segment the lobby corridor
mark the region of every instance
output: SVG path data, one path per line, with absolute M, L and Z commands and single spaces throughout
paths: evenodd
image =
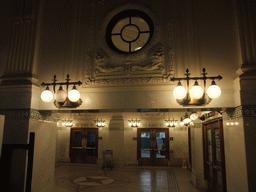
M 195 189 L 190 182 L 190 173 L 187 169 L 183 169 L 178 167 L 153 167 L 131 166 L 127 166 L 116 168 L 103 170 L 97 166 L 93 165 L 71 164 L 60 164 L 56 166 L 55 175 L 55 184 L 53 192 L 85 192 L 89 191 L 98 192 L 104 191 L 105 192 L 199 192 L 199 190 Z

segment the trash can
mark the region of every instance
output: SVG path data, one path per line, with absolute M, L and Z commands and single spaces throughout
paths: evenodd
M 104 168 L 108 168 L 112 169 L 113 167 L 113 150 L 106 150 L 104 151 L 103 152 L 103 164 L 102 169 Z

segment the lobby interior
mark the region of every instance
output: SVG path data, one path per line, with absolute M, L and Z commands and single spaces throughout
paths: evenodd
M 255 14 L 256 4 L 254 0 L 231 0 L 223 1 L 183 0 L 179 1 L 151 0 L 90 0 L 86 1 L 74 0 L 24 0 L 0 2 L 0 37 L 0 116 L 1 182 L 10 192 L 107 191 L 170 191 L 252 192 L 256 187 L 256 154 L 255 147 L 256 131 L 255 127 L 256 111 L 256 31 Z M 214 87 L 213 92 L 208 91 L 209 87 Z

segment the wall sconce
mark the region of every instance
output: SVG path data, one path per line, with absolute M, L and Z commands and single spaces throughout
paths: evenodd
M 66 127 L 72 127 L 73 126 L 72 121 L 73 120 L 66 119 L 68 120 L 64 119 L 66 120 L 62 120 L 62 125 Z
M 104 127 L 105 125 L 105 120 L 101 120 L 103 119 L 99 120 L 98 119 L 93 121 L 95 122 L 95 123 L 97 127 Z
M 46 86 L 46 90 L 44 90 L 41 94 L 41 99 L 45 102 L 49 102 L 53 100 L 55 94 L 55 96 L 54 105 L 59 108 L 64 107 L 71 108 L 75 108 L 81 105 L 82 104 L 82 100 L 80 98 L 80 94 L 76 89 L 76 85 L 80 85 L 79 86 L 83 83 L 81 81 L 75 82 L 70 82 L 69 73 L 67 76 L 66 82 L 64 82 L 56 83 L 57 79 L 55 74 L 53 78 L 53 83 L 42 83 L 41 86 L 44 87 Z M 49 86 L 53 86 L 53 93 L 49 90 Z M 69 85 L 73 85 L 73 86 L 72 90 L 69 91 Z M 64 91 L 62 85 L 66 85 L 66 91 Z M 59 85 L 60 85 L 58 90 L 56 93 L 56 86 Z M 54 92 L 54 96 L 53 94 Z
M 178 120 L 174 120 L 174 117 L 173 120 L 170 120 L 170 117 L 169 119 L 164 121 L 166 121 L 166 126 L 169 127 L 174 127 L 178 125 Z
M 187 68 L 185 75 L 187 77 L 181 78 L 171 78 L 171 81 L 178 81 L 178 85 L 175 88 L 173 92 L 174 96 L 175 97 L 177 102 L 181 105 L 186 106 L 190 105 L 191 106 L 200 106 L 209 104 L 209 102 L 213 99 L 218 98 L 221 94 L 221 90 L 216 84 L 214 80 L 216 79 L 221 80 L 222 78 L 220 75 L 216 76 L 209 77 L 205 76 L 207 75 L 205 68 L 203 68 L 203 74 L 202 72 L 203 77 L 189 77 L 190 75 L 189 71 Z M 211 85 L 208 88 L 206 92 L 206 81 L 207 79 L 211 79 L 212 81 Z M 186 80 L 187 82 L 187 90 L 186 88 L 182 86 L 181 82 L 180 81 L 182 80 Z M 191 80 L 195 80 L 194 86 L 190 88 L 189 85 L 189 81 Z M 199 85 L 198 80 L 203 80 L 203 88 Z
M 184 117 L 181 117 L 180 124 L 181 126 L 185 126 L 183 125 L 188 126 L 193 126 L 194 124 L 189 117 L 187 113 L 186 112 Z
M 137 120 L 137 117 L 134 121 L 133 117 L 131 120 L 128 120 L 128 125 L 131 127 L 139 127 L 140 125 L 140 120 Z
M 199 119 L 198 118 L 199 116 L 197 112 L 192 112 L 191 116 L 190 114 L 190 119 L 193 120 Z
M 237 126 L 240 124 L 238 122 L 233 119 L 228 120 L 230 121 L 226 121 L 226 125 L 229 126 Z

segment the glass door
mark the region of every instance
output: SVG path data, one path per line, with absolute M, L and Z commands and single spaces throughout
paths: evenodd
M 98 129 L 96 128 L 72 128 L 71 130 L 70 149 L 70 154 L 71 162 L 74 163 L 80 163 L 95 164 L 97 163 L 98 149 Z
M 223 133 L 222 120 L 206 124 L 204 124 L 204 150 L 205 172 L 205 177 L 208 181 L 208 190 L 211 192 L 225 192 L 226 190 L 225 170 L 224 149 Z
M 169 139 L 168 141 L 169 135 L 169 129 L 167 128 L 163 129 L 159 129 L 147 128 L 148 129 L 142 128 L 138 128 L 137 134 L 138 133 L 137 153 L 138 161 L 139 165 L 154 166 L 168 166 L 169 155 L 168 150 L 169 152 Z

